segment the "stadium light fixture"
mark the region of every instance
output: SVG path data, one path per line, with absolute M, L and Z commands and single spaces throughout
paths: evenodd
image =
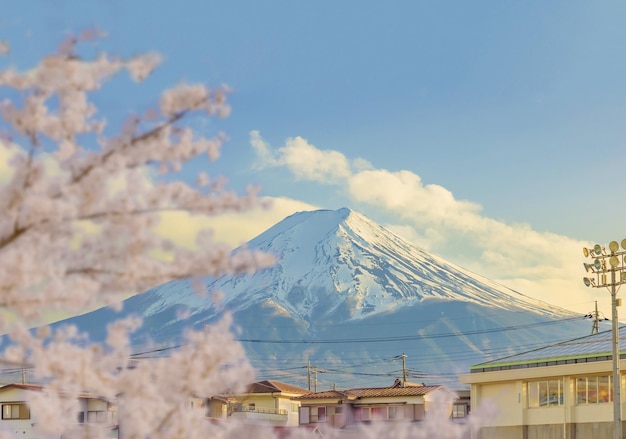
M 592 259 L 592 262 L 583 264 L 589 276 L 583 278 L 583 282 L 587 287 L 602 288 L 607 288 L 611 294 L 612 322 L 612 355 L 613 371 L 612 375 L 613 387 L 614 431 L 614 439 L 622 439 L 621 404 L 621 383 L 619 363 L 620 359 L 619 340 L 619 328 L 617 306 L 621 305 L 621 299 L 617 299 L 617 293 L 621 285 L 626 283 L 626 239 L 622 239 L 621 246 L 615 240 L 609 243 L 609 252 L 597 243 L 591 248 L 583 247 L 583 255 Z

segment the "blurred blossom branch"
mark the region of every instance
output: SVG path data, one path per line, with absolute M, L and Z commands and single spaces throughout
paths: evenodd
M 136 82 L 145 81 L 162 60 L 153 53 L 126 60 L 104 53 L 92 58 L 81 56 L 81 45 L 98 37 L 98 33 L 88 32 L 64 40 L 58 52 L 45 57 L 33 69 L 23 72 L 13 68 L 0 71 L 0 90 L 8 91 L 0 102 L 0 154 L 10 162 L 11 172 L 0 179 L 0 305 L 18 318 L 15 322 L 3 321 L 3 331 L 9 331 L 14 343 L 2 352 L 4 363 L 30 365 L 37 380 L 46 383 L 46 390 L 30 398 L 31 409 L 38 414 L 38 431 L 72 438 L 76 425 L 76 400 L 67 396 L 89 393 L 116 403 L 125 438 L 205 437 L 207 423 L 203 414 L 188 410 L 187 401 L 194 394 L 207 396 L 240 389 L 253 375 L 241 346 L 232 337 L 228 315 L 214 326 L 201 331 L 188 330 L 183 346 L 168 358 L 131 362 L 130 336 L 142 323 L 132 318 L 110 324 L 106 344 L 93 343 L 73 327 L 32 332 L 27 327 L 48 310 L 80 311 L 98 304 L 119 305 L 122 297 L 174 279 L 252 272 L 274 262 L 270 255 L 241 249 L 234 253 L 231 248 L 214 240 L 210 232 L 198 235 L 199 249 L 189 250 L 151 232 L 161 213 L 174 210 L 210 216 L 243 211 L 260 205 L 255 186 L 242 195 L 227 189 L 223 179 L 201 173 L 198 186 L 150 177 L 156 170 L 163 173 L 178 171 L 187 161 L 202 156 L 217 160 L 226 136 L 201 137 L 184 124 L 190 116 L 225 117 L 229 114 L 225 88 L 211 89 L 201 84 L 183 84 L 164 91 L 153 108 L 141 116 L 131 116 L 115 130 L 92 101 L 92 94 L 101 90 L 107 81 L 125 69 Z M 104 437 L 108 432 L 90 428 L 88 437 Z M 10 46 L 1 42 L 0 53 L 7 54 Z

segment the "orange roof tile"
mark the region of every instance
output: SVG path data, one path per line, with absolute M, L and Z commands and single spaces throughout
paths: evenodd
M 303 395 L 292 399 L 298 400 L 313 399 L 340 399 L 353 400 L 357 398 L 357 395 L 352 394 L 350 390 L 343 391 L 329 390 L 331 391 L 316 392 L 312 392 Z
M 443 387 L 439 385 L 433 386 L 417 386 L 401 387 L 379 388 L 373 388 L 351 389 L 350 392 L 360 398 L 375 397 L 400 396 L 422 396 Z
M 419 386 L 397 387 L 375 388 L 359 388 L 340 391 L 334 390 L 319 392 L 309 393 L 293 399 L 303 400 L 308 399 L 342 399 L 353 400 L 362 398 L 381 397 L 422 396 L 443 387 L 439 385 L 430 386 L 423 385 Z

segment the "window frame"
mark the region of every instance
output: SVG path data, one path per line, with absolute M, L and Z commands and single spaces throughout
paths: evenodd
M 25 402 L 6 402 L 8 403 L 3 403 L 1 408 L 2 412 L 2 420 L 17 420 L 30 419 L 31 417 L 29 408 Z M 10 413 L 6 413 L 7 407 L 10 411 Z M 14 409 L 17 409 L 17 414 L 14 413 Z
M 527 408 L 545 408 L 562 407 L 565 403 L 565 384 L 563 378 L 551 378 L 541 380 L 529 381 L 526 383 L 527 391 Z
M 320 406 L 311 406 L 309 414 L 309 423 L 323 423 L 327 422 L 327 413 L 326 406 Z M 320 411 L 322 412 L 320 415 Z
M 461 419 L 466 417 L 468 413 L 467 406 L 466 404 L 453 404 L 452 411 L 452 418 L 455 419 Z
M 86 412 L 86 423 L 94 424 L 98 423 L 99 424 L 106 423 L 107 421 L 107 411 L 101 410 L 90 410 Z M 94 418 L 96 419 L 91 419 Z
M 613 397 L 612 376 L 609 374 L 605 374 L 601 375 L 594 375 L 577 377 L 575 381 L 576 401 L 576 405 L 592 405 L 612 403 L 613 401 Z
M 403 406 L 399 405 L 391 405 L 387 407 L 387 420 L 392 420 L 392 421 L 404 419 L 404 411 Z M 395 412 L 395 415 L 392 415 L 392 411 Z

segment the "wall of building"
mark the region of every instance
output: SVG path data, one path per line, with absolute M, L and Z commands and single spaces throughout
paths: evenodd
M 579 404 L 577 400 L 576 379 L 582 376 L 598 376 L 611 374 L 611 361 L 602 362 L 561 365 L 479 373 L 465 375 L 467 383 L 471 383 L 471 405 L 474 410 L 485 403 L 499 411 L 497 415 L 481 420 L 484 426 L 478 437 L 482 439 L 508 438 L 515 439 L 585 439 L 589 438 L 600 439 L 611 439 L 613 435 L 613 402 Z M 528 407 L 527 382 L 546 379 L 555 379 L 564 380 L 563 405 L 552 407 Z M 622 404 L 622 419 L 626 421 L 625 412 L 626 405 L 623 397 Z M 622 395 L 624 395 L 624 376 L 622 376 Z
M 213 418 L 226 418 L 228 414 L 227 412 L 228 406 L 225 402 L 217 400 L 208 400 L 207 405 L 207 409 L 206 416 Z
M 571 439 L 599 438 L 597 439 L 606 438 L 613 438 L 613 422 L 593 422 L 589 423 L 579 423 L 573 426 L 573 432 Z M 622 432 L 622 437 L 625 435 Z
M 487 402 L 491 410 L 492 416 L 480 420 L 482 424 L 488 426 L 510 426 L 523 425 L 525 422 L 523 408 L 524 394 L 522 381 L 514 381 L 510 382 L 504 382 L 477 384 L 472 384 L 472 395 L 471 399 L 472 411 L 480 406 L 481 402 Z
M 519 426 L 512 426 L 490 427 L 484 427 L 479 430 L 477 437 L 477 439 L 528 439 L 524 437 L 524 429 L 521 425 Z
M 300 405 L 300 401 L 293 401 L 287 397 L 277 397 L 277 405 L 279 410 L 285 410 L 287 414 L 286 426 L 297 426 L 299 423 L 298 413 L 298 409 Z
M 479 432 L 476 439 L 613 439 L 613 426 L 611 422 L 594 422 L 592 423 L 585 423 L 558 425 L 554 424 L 544 425 L 520 426 L 496 427 L 483 427 Z
M 27 439 L 33 438 L 34 436 L 32 424 L 36 422 L 31 412 L 31 419 L 1 419 L 1 411 L 0 414 L 0 431 L 6 431 L 14 433 L 16 437 Z M 12 402 L 25 402 L 27 390 L 14 388 L 10 388 L 0 393 L 0 404 Z M 0 405 L 0 411 L 2 408 Z
M 293 401 L 288 397 L 277 394 L 249 394 L 237 398 L 237 403 L 241 405 L 244 410 L 240 412 L 235 411 L 230 415 L 235 419 L 239 419 L 249 423 L 259 423 L 264 421 L 277 426 L 297 426 L 299 422 L 298 412 L 299 402 Z
M 275 398 L 270 395 L 262 394 L 255 394 L 251 395 L 246 395 L 241 397 L 237 397 L 237 402 L 242 404 L 243 407 L 248 407 L 252 404 L 254 404 L 255 409 L 276 409 L 276 402 Z

